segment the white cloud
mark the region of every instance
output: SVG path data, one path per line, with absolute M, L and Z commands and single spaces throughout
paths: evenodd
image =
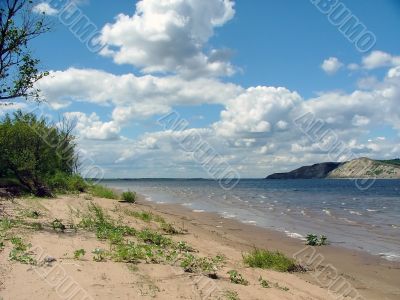
M 332 74 L 336 73 L 339 69 L 343 67 L 343 63 L 340 62 L 338 58 L 334 57 L 329 57 L 329 58 L 324 60 L 321 66 L 322 70 L 323 70 L 328 74 Z
M 46 15 L 53 16 L 57 14 L 58 12 L 58 10 L 50 6 L 49 3 L 45 2 L 41 2 L 33 7 L 33 12 L 40 14 L 41 14 L 45 13 Z
M 374 69 L 384 67 L 400 66 L 400 56 L 394 56 L 385 52 L 381 51 L 373 51 L 368 55 L 364 57 L 363 56 L 362 63 L 364 68 L 369 69 Z
M 119 133 L 120 129 L 118 125 L 113 121 L 103 123 L 95 112 L 88 116 L 81 112 L 69 112 L 64 114 L 65 117 L 75 123 L 76 125 L 75 129 L 77 130 L 79 137 L 84 139 L 103 140 L 114 140 L 119 138 Z
M 261 87 L 250 88 L 238 97 L 232 100 L 227 102 L 225 110 L 221 114 L 221 120 L 213 125 L 218 135 L 230 137 L 237 135 L 256 134 L 265 134 L 270 132 L 275 124 L 278 129 L 284 129 L 288 119 L 293 108 L 300 103 L 301 99 L 299 95 L 284 88 L 266 87 Z
M 211 49 L 208 53 L 203 50 L 212 36 L 216 27 L 221 26 L 234 17 L 234 2 L 230 0 L 204 0 L 200 1 L 186 0 L 161 1 L 157 0 L 142 0 L 136 3 L 136 12 L 132 17 L 122 14 L 118 16 L 113 24 L 108 24 L 103 27 L 100 39 L 106 46 L 103 51 L 103 55 L 112 57 L 117 64 L 131 64 L 141 69 L 144 73 L 171 72 L 178 73 L 184 76 L 191 77 L 212 75 L 216 76 L 231 75 L 236 71 L 228 60 L 230 55 L 225 50 Z

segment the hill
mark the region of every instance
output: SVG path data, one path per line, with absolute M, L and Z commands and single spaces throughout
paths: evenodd
M 283 173 L 275 173 L 266 177 L 266 179 L 302 179 L 341 178 L 368 178 L 391 179 L 400 179 L 400 159 L 386 160 L 374 160 L 367 158 L 359 158 L 344 163 L 334 162 L 327 162 L 304 166 L 289 172 Z

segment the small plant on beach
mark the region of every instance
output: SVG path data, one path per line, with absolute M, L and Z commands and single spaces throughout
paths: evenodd
M 146 228 L 140 231 L 136 234 L 137 238 L 138 238 L 142 240 L 147 244 L 153 244 L 158 246 L 165 247 L 169 246 L 173 244 L 172 240 L 155 231 Z
M 260 249 L 255 249 L 248 254 L 243 255 L 244 263 L 251 267 L 266 269 L 270 269 L 282 272 L 290 272 L 296 270 L 297 267 L 293 259 L 289 258 L 282 253 L 277 251 L 271 251 Z
M 275 282 L 274 287 L 283 291 L 289 291 L 289 288 L 284 286 L 280 286 L 277 282 L 276 284 Z
M 136 201 L 136 193 L 131 191 L 126 191 L 128 192 L 123 192 L 121 196 L 122 200 L 129 203 L 135 203 Z
M 181 261 L 181 266 L 186 272 L 191 273 L 202 273 L 207 275 L 211 278 L 218 278 L 216 272 L 222 268 L 225 264 L 225 257 L 222 255 L 218 255 L 212 258 L 208 257 L 200 257 L 202 258 L 197 257 L 192 254 L 186 253 Z
M 320 238 L 318 238 L 318 236 L 314 234 L 308 234 L 306 238 L 306 245 L 315 246 L 319 246 L 326 245 L 328 244 L 327 237 L 324 235 L 320 235 Z
M 263 288 L 269 288 L 271 287 L 268 281 L 262 278 L 262 276 L 260 276 L 258 280 L 260 284 Z
M 74 253 L 74 258 L 77 260 L 81 259 L 86 253 L 87 252 L 83 249 L 77 249 L 79 250 L 75 250 Z
M 93 260 L 97 262 L 101 262 L 106 261 L 107 255 L 108 257 L 107 251 L 104 251 L 106 250 L 99 248 L 97 248 L 92 251 L 93 255 Z
M 231 270 L 226 273 L 229 274 L 230 278 L 230 282 L 236 284 L 245 285 L 246 287 L 249 283 L 246 279 L 245 280 L 241 274 L 240 274 L 235 270 Z
M 173 235 L 181 234 L 181 231 L 175 228 L 172 224 L 164 222 L 162 223 L 161 224 L 161 228 L 164 232 L 168 234 Z
M 225 299 L 230 300 L 240 300 L 240 299 L 237 292 L 235 291 L 229 290 L 225 290 L 227 291 L 224 291 L 223 295 Z
M 53 220 L 51 224 L 53 229 L 53 230 L 58 231 L 65 232 L 66 228 L 66 226 L 64 225 L 60 219 L 56 219 L 54 220 Z
M 23 242 L 23 240 L 19 237 L 12 237 L 10 241 L 13 245 L 13 248 L 9 254 L 10 260 L 17 261 L 23 264 L 27 264 L 34 265 L 37 263 L 36 261 L 28 251 L 32 246 L 31 244 L 27 244 Z
M 139 211 L 140 212 L 136 211 L 126 210 L 124 211 L 126 215 L 134 217 L 141 220 L 145 222 L 149 222 L 153 220 L 153 215 L 151 212 Z
M 176 248 L 181 252 L 196 252 L 196 250 L 185 242 L 186 241 L 181 241 L 177 243 Z

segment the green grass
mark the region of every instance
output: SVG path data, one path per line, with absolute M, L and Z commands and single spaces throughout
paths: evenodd
M 145 222 L 149 222 L 153 220 L 154 219 L 154 215 L 150 212 L 140 211 L 132 211 L 127 209 L 123 211 L 126 215 L 134 217 L 141 220 Z
M 266 269 L 270 269 L 282 272 L 288 272 L 292 271 L 296 269 L 296 265 L 294 260 L 289 258 L 280 252 L 276 251 L 271 251 L 260 249 L 255 249 L 248 254 L 243 255 L 243 260 L 245 264 L 251 267 L 258 268 Z
M 136 193 L 131 191 L 126 191 L 128 192 L 123 192 L 121 196 L 122 200 L 129 203 L 135 203 L 136 201 Z
M 113 190 L 104 186 L 100 185 L 93 185 L 89 187 L 89 192 L 92 196 L 102 198 L 119 200 L 119 195 Z

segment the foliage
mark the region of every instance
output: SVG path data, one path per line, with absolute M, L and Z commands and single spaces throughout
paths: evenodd
M 98 184 L 96 185 L 91 185 L 89 188 L 89 192 L 95 197 L 110 199 L 118 199 L 119 197 L 117 193 L 113 190 L 107 187 Z
M 85 255 L 86 253 L 87 252 L 83 249 L 77 249 L 79 250 L 75 250 L 74 253 L 74 258 L 78 260 L 79 259 Z
M 258 280 L 260 284 L 263 288 L 270 288 L 269 282 L 266 280 L 261 277 L 263 276 L 260 276 Z
M 218 255 L 212 258 L 208 257 L 197 257 L 192 254 L 186 253 L 183 258 L 181 262 L 181 266 L 186 272 L 193 273 L 203 273 L 213 278 L 217 278 L 216 273 L 219 270 L 225 265 L 225 257 L 222 255 Z
M 235 284 L 238 284 L 247 286 L 249 283 L 246 279 L 245 280 L 241 274 L 240 274 L 235 270 L 231 270 L 226 273 L 229 274 L 230 278 L 230 281 Z
M 34 265 L 37 263 L 30 253 L 28 253 L 29 248 L 31 248 L 32 244 L 25 244 L 20 237 L 12 237 L 11 240 L 12 245 L 13 243 L 13 248 L 10 253 L 9 256 L 11 260 L 21 262 L 19 263 Z
M 101 262 L 106 261 L 106 259 L 108 255 L 107 251 L 104 251 L 106 250 L 99 248 L 97 248 L 92 251 L 93 255 L 93 260 L 97 262 Z
M 400 165 L 400 158 L 396 158 L 398 159 L 384 160 L 379 160 L 379 162 L 380 162 L 393 165 Z
M 53 220 L 51 224 L 53 229 L 53 230 L 58 231 L 65 232 L 66 228 L 66 226 L 64 225 L 60 219 L 56 219 L 54 220 Z
M 223 296 L 226 298 L 224 299 L 231 300 L 240 300 L 240 299 L 237 292 L 235 291 L 228 290 L 224 291 Z
M 126 191 L 128 192 L 123 192 L 121 196 L 122 200 L 127 202 L 130 203 L 135 203 L 136 201 L 136 193 L 131 191 Z
M 84 192 L 88 189 L 88 185 L 82 177 L 76 174 L 70 175 L 66 173 L 58 171 L 56 173 L 47 179 L 47 182 L 50 188 L 55 191 L 60 193 L 73 192 Z
M 40 100 L 40 90 L 35 88 L 34 85 L 37 81 L 49 74 L 48 72 L 40 72 L 38 66 L 40 61 L 33 57 L 29 48 L 32 40 L 46 32 L 50 29 L 46 23 L 46 16 L 32 13 L 33 1 L 19 0 L 2 0 L 0 3 L 0 102 L 20 97 L 31 98 L 35 100 Z
M 314 234 L 308 234 L 306 238 L 306 245 L 315 246 L 319 246 L 326 245 L 328 244 L 327 237 L 324 235 L 320 235 L 320 238 L 318 238 L 318 236 Z
M 169 238 L 162 235 L 155 231 L 146 228 L 138 232 L 136 236 L 147 244 L 153 244 L 158 246 L 165 247 L 169 246 L 172 244 L 172 240 Z
M 71 133 L 74 126 L 69 121 L 64 119 L 59 125 L 50 124 L 47 120 L 42 117 L 40 118 L 31 113 L 24 114 L 20 111 L 16 111 L 12 116 L 6 115 L 0 122 L 0 164 L 5 171 L 2 172 L 13 177 L 23 186 L 29 191 L 37 196 L 51 196 L 51 189 L 48 181 L 57 174 L 62 173 L 72 177 L 77 168 L 78 159 L 75 153 L 75 139 Z M 78 181 L 77 177 L 74 177 L 73 181 Z
M 255 249 L 248 254 L 243 256 L 244 263 L 251 267 L 266 269 L 271 269 L 282 272 L 289 272 L 295 270 L 297 267 L 294 261 L 278 251 L 274 252 L 266 250 L 260 249 Z

